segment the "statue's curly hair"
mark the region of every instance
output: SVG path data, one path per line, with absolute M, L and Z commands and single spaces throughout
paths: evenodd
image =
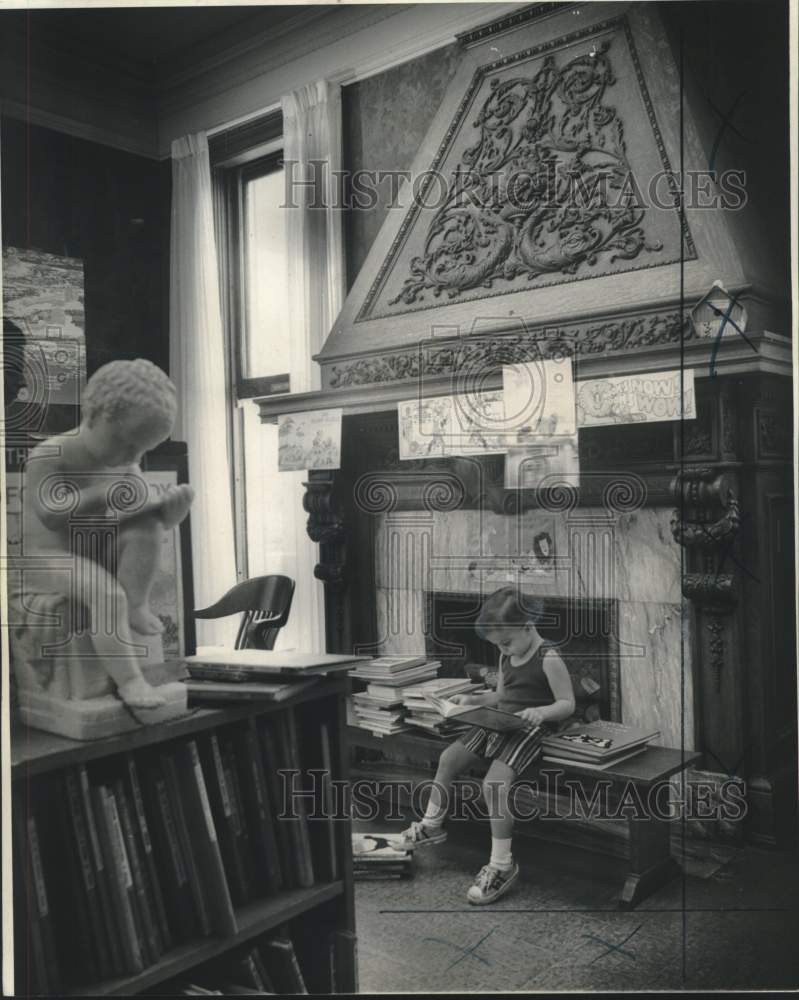
M 134 408 L 146 414 L 160 415 L 171 424 L 174 420 L 177 412 L 176 387 L 164 372 L 150 361 L 141 358 L 133 360 L 120 360 L 107 363 L 96 371 L 87 382 L 82 399 L 83 416 L 90 425 L 101 412 L 107 417 L 113 419 Z

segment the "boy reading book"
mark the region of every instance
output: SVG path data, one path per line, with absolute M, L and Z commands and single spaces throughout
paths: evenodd
M 525 728 L 510 732 L 499 732 L 475 725 L 442 752 L 424 817 L 404 831 L 404 839 L 415 846 L 437 844 L 446 839 L 442 793 L 448 796 L 456 776 L 480 759 L 492 762 L 484 780 L 483 790 L 490 816 L 492 843 L 490 861 L 479 872 L 467 895 L 468 901 L 477 905 L 491 903 L 507 892 L 518 877 L 519 869 L 511 854 L 513 818 L 508 809 L 509 791 L 515 779 L 541 755 L 543 737 L 572 715 L 575 708 L 574 692 L 567 668 L 554 648 L 542 638 L 536 627 L 544 614 L 541 602 L 526 598 L 513 588 L 505 587 L 487 598 L 476 620 L 477 634 L 498 647 L 501 655 L 497 691 L 453 696 L 451 701 L 459 704 L 490 706 L 519 716 L 528 724 Z

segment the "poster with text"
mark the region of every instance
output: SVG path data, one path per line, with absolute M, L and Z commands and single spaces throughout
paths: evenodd
M 578 426 L 585 427 L 692 419 L 696 417 L 694 383 L 694 369 L 688 369 L 682 372 L 678 369 L 671 371 L 593 379 L 578 382 L 576 388 Z

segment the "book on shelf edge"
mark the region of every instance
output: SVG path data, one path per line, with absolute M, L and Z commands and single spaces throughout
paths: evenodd
M 239 907 L 250 899 L 248 876 L 240 843 L 240 827 L 233 807 L 233 792 L 224 768 L 217 731 L 211 731 L 198 741 L 202 766 L 224 867 L 232 900 Z
M 179 778 L 185 818 L 197 864 L 202 893 L 206 903 L 211 930 L 223 935 L 235 935 L 239 929 L 226 877 L 196 741 L 191 739 L 180 744 L 175 751 L 175 765 Z
M 95 808 L 95 818 L 105 863 L 111 875 L 112 894 L 121 932 L 121 940 L 126 972 L 130 974 L 141 973 L 144 968 L 144 960 L 134 911 L 132 874 L 127 859 L 118 816 L 112 792 L 104 784 L 91 787 L 92 798 Z
M 294 844 L 297 881 L 300 887 L 314 886 L 315 876 L 312 859 L 305 799 L 302 795 L 293 796 L 293 810 L 295 817 L 288 821 Z M 283 734 L 285 758 L 289 772 L 288 779 L 288 788 L 293 789 L 303 784 L 305 779 L 302 767 L 295 714 L 294 709 L 290 708 L 281 714 L 278 724 Z M 292 805 L 291 799 L 287 804 Z
M 17 861 L 17 875 L 14 879 L 14 891 L 18 893 L 17 902 L 21 904 L 17 912 L 25 921 L 27 934 L 15 934 L 15 946 L 21 969 L 31 974 L 26 983 L 34 993 L 57 995 L 61 988 L 61 972 L 56 950 L 50 905 L 39 849 L 37 824 L 33 814 L 26 815 L 27 802 L 19 795 L 12 809 L 13 838 Z M 22 977 L 17 969 L 16 986 L 21 984 Z
M 67 769 L 63 774 L 64 790 L 73 841 L 77 854 L 79 870 L 81 874 L 82 892 L 88 912 L 90 931 L 90 938 L 94 944 L 97 958 L 97 978 L 102 979 L 112 978 L 115 971 L 103 911 L 88 829 L 85 818 L 78 774 L 74 769 Z
M 230 797 L 231 819 L 239 850 L 239 854 L 247 884 L 247 897 L 252 900 L 255 890 L 255 858 L 252 838 L 246 813 L 244 795 L 242 790 L 234 742 L 229 732 L 224 736 L 219 732 L 219 747 L 228 790 Z
M 165 952 L 172 947 L 172 937 L 166 912 L 160 878 L 157 868 L 149 822 L 147 818 L 137 762 L 134 755 L 129 751 L 123 755 L 136 830 L 137 840 L 147 875 L 146 881 L 152 910 L 157 923 L 162 948 Z
M 112 976 L 122 976 L 125 971 L 125 961 L 121 941 L 121 930 L 113 901 L 110 870 L 105 864 L 98 833 L 87 768 L 84 763 L 77 767 L 77 775 L 85 820 L 88 833 L 92 859 L 103 921 L 105 926 L 110 953 Z
M 339 877 L 339 867 L 337 851 L 336 822 L 333 814 L 334 804 L 332 780 L 332 758 L 330 732 L 328 724 L 323 722 L 320 727 L 320 737 L 322 776 L 321 787 L 322 794 L 321 809 L 323 817 L 325 840 L 327 847 L 327 865 L 326 876 L 328 881 L 336 881 Z
M 144 882 L 142 862 L 135 844 L 132 821 L 121 778 L 117 778 L 112 785 L 120 821 L 121 829 L 133 880 L 134 902 L 145 964 L 149 966 L 158 961 L 162 950 L 153 915 Z
M 163 883 L 163 895 L 173 939 L 181 943 L 189 941 L 197 934 L 198 924 L 189 883 L 189 874 L 166 779 L 160 762 L 152 759 L 145 771 L 145 794 L 149 800 L 150 828 L 155 848 L 158 871 Z
M 174 756 L 168 752 L 161 752 L 159 755 L 176 830 L 187 872 L 189 887 L 194 904 L 194 910 L 198 920 L 200 932 L 203 936 L 210 936 L 212 928 L 210 916 L 204 890 L 197 856 L 195 852 L 193 833 L 186 819 L 181 792 L 181 782 Z
M 60 781 L 48 795 L 47 823 L 40 831 L 42 838 L 43 863 L 48 885 L 48 893 L 54 916 L 55 940 L 65 987 L 101 980 L 97 943 L 93 938 L 88 900 L 85 892 L 78 849 L 70 830 L 69 810 L 63 785 Z M 58 845 L 53 844 L 53 833 L 59 830 Z
M 278 749 L 279 731 L 276 718 L 267 719 L 261 719 L 258 728 L 263 756 L 264 768 L 271 812 L 275 820 L 276 836 L 281 866 L 286 885 L 296 886 L 293 839 L 289 829 L 289 821 L 281 818 L 283 803 L 283 780 L 278 770 L 287 766 Z
M 303 977 L 292 941 L 287 937 L 276 937 L 261 945 L 261 953 L 264 959 L 271 979 L 279 994 L 307 994 L 308 990 Z
M 272 812 L 258 735 L 256 720 L 250 716 L 233 734 L 234 751 L 239 767 L 239 781 L 250 838 L 253 859 L 258 873 L 268 894 L 275 893 L 283 887 L 285 880 L 280 858 L 275 825 L 278 821 Z

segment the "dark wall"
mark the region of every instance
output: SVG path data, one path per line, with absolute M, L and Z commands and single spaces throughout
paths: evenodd
M 85 272 L 85 304 L 88 375 L 108 360 L 143 356 L 167 370 L 169 358 L 168 335 L 168 272 L 170 165 L 42 128 L 4 117 L 2 124 L 2 233 L 4 245 L 31 248 L 84 260 Z
M 710 2 L 673 2 L 658 4 L 677 61 L 682 47 L 686 78 L 686 95 L 693 114 L 711 144 L 707 154 L 714 153 L 715 170 L 745 170 L 747 203 L 745 232 L 752 232 L 750 254 L 757 254 L 770 266 L 772 283 L 787 295 L 790 288 L 790 256 L 789 51 L 788 0 L 714 0 Z M 790 333 L 789 317 L 780 333 Z
M 346 172 L 409 169 L 460 61 L 460 45 L 453 44 L 369 78 L 344 87 L 342 93 L 343 137 L 343 165 Z M 352 286 L 388 211 L 391 197 L 391 183 L 387 180 L 377 186 L 378 200 L 374 207 L 348 209 L 345 219 L 348 288 Z

